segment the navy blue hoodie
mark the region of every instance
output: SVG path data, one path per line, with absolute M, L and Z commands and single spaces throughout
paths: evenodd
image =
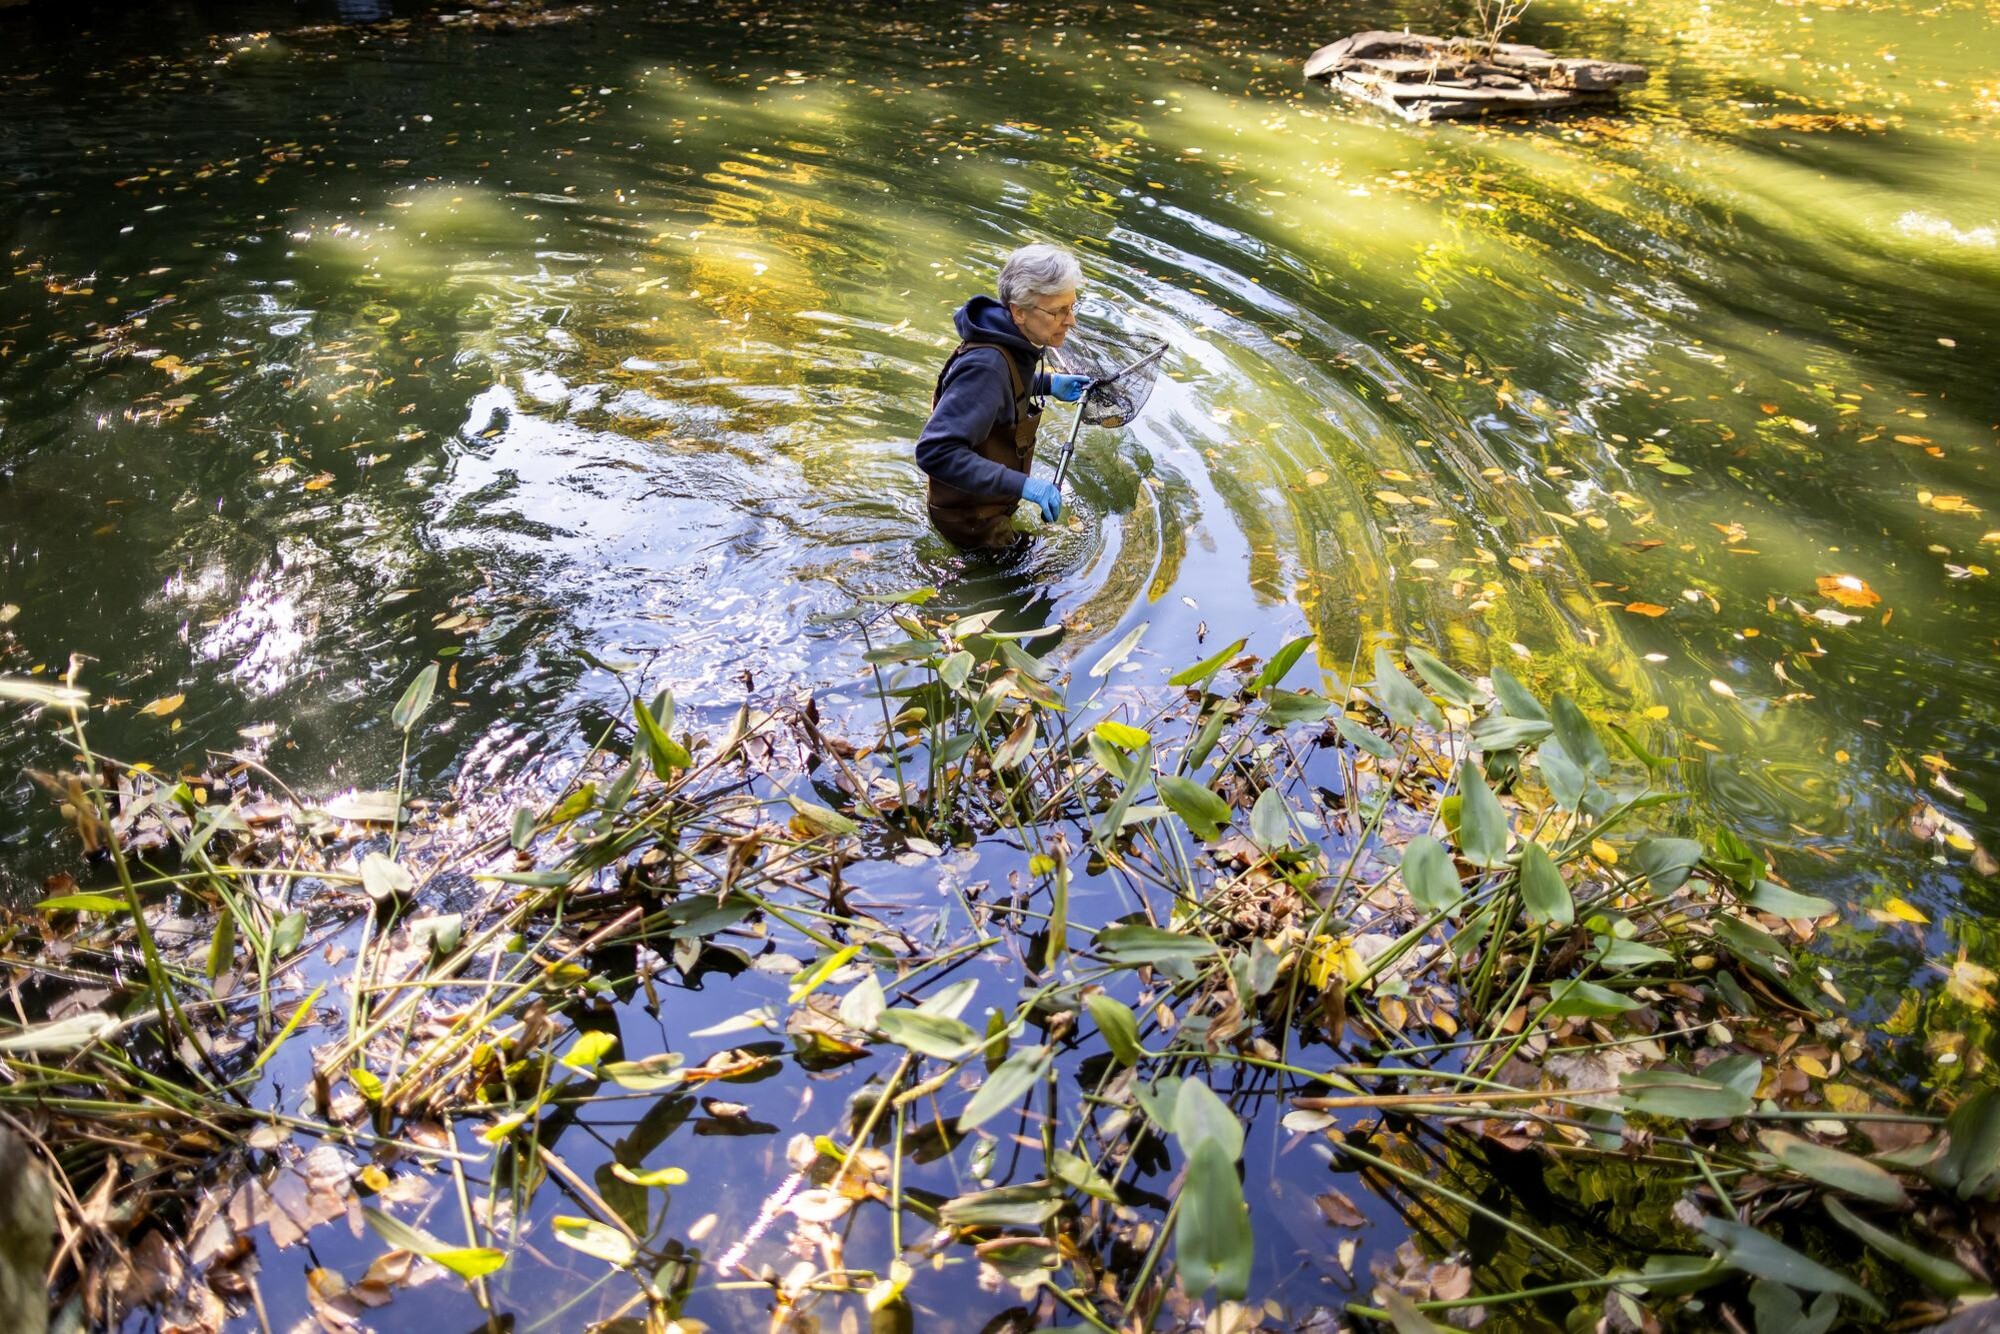
M 1036 370 L 1042 351 L 1023 335 L 1003 305 L 992 297 L 978 294 L 956 313 L 954 323 L 962 341 L 981 340 L 1006 348 L 974 348 L 957 360 L 944 380 L 934 409 L 916 445 L 916 463 L 930 477 L 974 495 L 1019 498 L 1026 475 L 978 455 L 977 448 L 997 424 L 1012 427 L 1014 416 L 1012 385 L 1002 356 L 1012 355 L 1033 397 L 1048 393 L 1048 376 Z

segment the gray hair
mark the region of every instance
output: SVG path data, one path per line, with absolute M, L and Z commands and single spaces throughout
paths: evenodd
M 1082 273 L 1078 261 L 1066 251 L 1054 245 L 1036 243 L 1016 249 L 1004 261 L 998 280 L 998 297 L 1007 307 L 1031 305 L 1037 297 L 1051 295 L 1076 288 L 1081 283 Z

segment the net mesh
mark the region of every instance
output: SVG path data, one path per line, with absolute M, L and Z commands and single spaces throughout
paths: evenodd
M 1118 350 L 1081 343 L 1073 335 L 1056 354 L 1057 365 L 1066 373 L 1086 375 L 1091 382 L 1079 406 L 1083 422 L 1106 428 L 1119 428 L 1134 420 L 1150 396 L 1168 347 L 1164 341 L 1134 357 L 1127 351 L 1121 364 Z

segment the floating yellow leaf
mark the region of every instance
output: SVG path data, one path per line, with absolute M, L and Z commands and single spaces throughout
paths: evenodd
M 1411 500 L 1400 492 L 1385 489 L 1376 491 L 1375 494 L 1377 498 L 1387 504 L 1399 506 L 1412 504 Z
M 166 717 L 180 708 L 185 703 L 185 694 L 176 694 L 157 699 L 141 707 L 137 712 L 160 717 Z
M 1424 571 L 1435 570 L 1439 568 L 1438 562 L 1429 558 L 1419 558 L 1411 562 L 1411 568 Z
M 1883 905 L 1883 911 L 1895 919 L 1919 925 L 1929 924 L 1929 918 L 1922 912 L 1899 897 L 1892 897 Z
M 1304 479 L 1309 486 L 1317 487 L 1325 484 L 1329 479 L 1329 475 L 1322 470 L 1314 469 L 1307 472 Z
M 1996 999 L 1987 988 L 1997 980 L 1994 971 L 1969 960 L 1963 947 L 1957 960 L 1946 969 L 1946 992 L 1954 998 L 1980 1009 L 1992 1009 Z
M 1712 678 L 1708 683 L 1711 690 L 1718 695 L 1730 698 L 1736 698 L 1736 693 L 1731 686 L 1721 680 Z
M 1957 495 L 1930 495 L 1927 502 L 1930 507 L 1938 512 L 1951 513 L 1977 514 L 1982 512 L 1980 508 L 1967 501 L 1965 497 Z M 1920 493 L 1920 498 L 1929 493 Z
M 1825 1065 L 1817 1059 L 1809 1055 L 1799 1054 L 1793 1058 L 1793 1065 L 1802 1072 L 1815 1079 L 1826 1079 L 1829 1073 Z
M 1626 604 L 1624 610 L 1634 614 L 1657 618 L 1667 614 L 1668 608 L 1662 605 L 1639 601 Z
M 324 489 L 332 485 L 335 480 L 334 475 L 330 472 L 321 472 L 308 479 L 303 485 L 303 489 L 310 491 L 316 491 Z
M 1590 850 L 1593 857 L 1602 864 L 1608 866 L 1616 865 L 1618 858 L 1617 850 L 1609 843 L 1601 839 L 1594 839 L 1591 844 Z
M 1399 469 L 1391 469 L 1380 470 L 1379 475 L 1390 482 L 1405 483 L 1413 480 L 1411 475 Z
M 1669 709 L 1665 706 L 1653 706 L 1643 710 L 1643 716 L 1652 720 L 1665 720 L 1669 715 Z
M 1861 579 L 1852 575 L 1820 575 L 1816 582 L 1820 595 L 1831 599 L 1844 606 L 1855 607 L 1872 607 L 1881 601 L 1880 596 Z

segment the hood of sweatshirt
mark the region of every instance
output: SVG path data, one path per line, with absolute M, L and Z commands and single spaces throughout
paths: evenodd
M 976 295 L 957 311 L 953 320 L 961 340 L 976 340 L 999 344 L 1008 349 L 1024 369 L 1032 368 L 1043 351 L 1024 336 L 1005 308 L 998 300 L 986 295 Z

